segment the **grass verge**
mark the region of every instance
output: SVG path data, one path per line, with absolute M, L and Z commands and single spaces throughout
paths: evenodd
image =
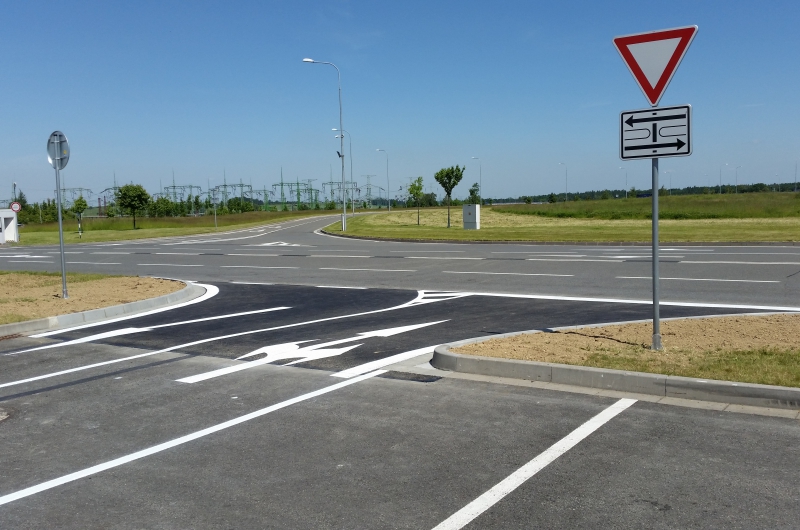
M 630 219 L 562 218 L 515 214 L 496 209 L 484 207 L 481 213 L 481 230 L 463 230 L 461 207 L 451 209 L 451 228 L 447 228 L 447 208 L 431 208 L 422 210 L 420 217 L 421 223 L 417 226 L 417 211 L 410 209 L 396 210 L 391 213 L 356 217 L 348 220 L 347 235 L 381 239 L 489 241 L 648 242 L 651 237 L 651 222 L 646 219 Z M 660 242 L 763 242 L 787 242 L 800 240 L 800 217 L 776 218 L 706 219 L 660 220 Z M 324 230 L 334 234 L 341 234 L 339 223 L 333 223 Z
M 115 276 L 100 274 L 67 273 L 69 299 L 62 299 L 61 273 L 17 271 L 0 271 L 0 325 L 95 309 L 151 298 L 174 292 L 183 288 L 183 283 L 174 281 L 143 277 Z
M 650 323 L 628 324 L 544 333 L 527 334 L 459 347 L 454 352 L 481 356 L 576 365 L 707 379 L 723 380 L 795 387 L 800 386 L 800 314 L 743 316 L 702 319 L 671 320 L 662 323 L 662 334 L 665 350 L 658 353 L 649 349 L 652 330 Z
M 219 227 L 215 229 L 213 216 L 176 218 L 137 218 L 137 229 L 133 230 L 131 218 L 96 219 L 86 219 L 83 223 L 83 236 L 79 238 L 77 220 L 68 220 L 64 222 L 64 237 L 67 244 L 100 242 L 194 235 L 239 229 L 319 215 L 331 214 L 331 211 L 294 211 L 290 212 L 251 212 L 217 217 Z M 57 223 L 30 224 L 20 228 L 20 246 L 58 244 L 59 240 Z

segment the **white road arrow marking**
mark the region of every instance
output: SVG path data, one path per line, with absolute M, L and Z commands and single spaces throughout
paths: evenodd
M 358 344 L 341 348 L 327 348 L 330 346 L 357 341 L 372 337 L 387 337 L 448 321 L 447 320 L 397 327 L 358 333 L 356 336 L 302 347 L 298 345 L 311 341 L 302 341 L 265 346 L 236 359 L 239 360 L 261 354 L 267 355 L 260 359 L 180 379 L 176 382 L 194 383 L 286 359 L 299 359 L 285 365 L 286 366 L 329 357 L 341 355 L 361 345 Z

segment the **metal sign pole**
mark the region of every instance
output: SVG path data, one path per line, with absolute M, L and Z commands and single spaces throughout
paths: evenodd
M 60 256 L 62 279 L 62 293 L 63 299 L 68 299 L 65 262 L 65 255 L 63 229 L 62 214 L 61 208 L 62 202 L 60 176 L 59 168 L 61 157 L 61 151 L 60 140 L 56 136 L 55 145 L 55 152 L 56 156 L 54 157 L 56 177 L 57 205 L 57 214 L 59 231 L 60 251 Z
M 659 210 L 658 211 L 659 199 L 658 195 L 659 185 L 658 181 L 659 173 L 659 169 L 658 158 L 652 158 L 652 270 L 653 292 L 653 325 L 652 350 L 663 350 L 660 329 L 660 324 L 659 303 L 660 299 L 659 280 L 659 232 L 658 228 Z

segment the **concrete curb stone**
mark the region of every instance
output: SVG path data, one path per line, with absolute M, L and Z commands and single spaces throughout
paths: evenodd
M 459 354 L 451 351 L 451 348 L 529 332 L 517 332 L 465 340 L 439 346 L 435 349 L 430 364 L 437 369 L 481 375 L 577 386 L 690 400 L 719 402 L 739 405 L 800 410 L 800 388 L 786 387 L 714 380 L 707 380 L 674 376 L 531 361 L 514 360 Z
M 92 310 L 3 325 L 0 325 L 0 336 L 5 336 L 36 332 L 54 328 L 67 327 L 96 322 L 116 317 L 147 311 L 181 303 L 199 297 L 205 292 L 204 288 L 189 282 L 184 288 L 176 292 L 149 299 Z

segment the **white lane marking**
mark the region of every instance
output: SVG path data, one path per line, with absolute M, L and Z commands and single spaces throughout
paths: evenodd
M 463 296 L 486 296 L 516 298 L 589 302 L 615 303 L 645 305 L 652 305 L 652 300 L 618 299 L 599 298 L 552 295 L 536 295 L 505 293 L 465 292 L 460 294 Z M 736 304 L 707 303 L 697 302 L 672 302 L 660 301 L 660 305 L 665 306 L 711 308 L 744 309 L 761 310 L 783 312 L 796 312 L 800 311 L 800 307 L 772 306 L 767 306 Z
M 763 262 L 755 261 L 757 262 L 747 261 L 691 261 L 683 260 L 678 263 L 689 264 L 732 264 L 755 265 L 800 265 L 800 262 Z
M 255 282 L 239 281 L 231 281 L 230 283 L 236 284 L 249 285 L 274 285 L 274 283 Z
M 93 252 L 90 254 L 97 255 L 128 255 L 132 253 L 133 252 Z
M 400 362 L 422 355 L 433 352 L 437 345 L 420 348 L 397 354 L 391 356 L 366 363 L 332 374 L 331 377 L 348 378 L 356 376 L 393 364 Z
M 199 239 L 180 241 L 173 243 L 166 243 L 161 246 L 200 244 L 211 242 L 221 242 L 234 241 L 259 237 L 279 231 L 300 226 L 314 222 L 326 217 L 334 217 L 325 215 L 326 216 L 316 216 L 305 222 L 293 224 L 288 226 L 276 225 L 269 225 L 269 227 L 276 227 L 275 229 L 268 231 L 260 231 L 258 234 L 232 238 L 203 239 Z M 232 234 L 244 232 L 252 232 L 252 229 L 248 229 L 244 230 L 228 232 Z
M 272 308 L 201 318 L 140 328 L 125 328 L 121 329 L 88 336 L 73 340 L 61 342 L 9 353 L 3 354 L 3 356 L 15 355 L 40 350 L 56 348 L 108 338 L 121 335 L 151 331 L 156 329 L 196 323 L 244 316 L 282 310 L 291 309 L 291 307 L 282 306 Z
M 564 258 L 560 259 L 552 258 L 526 258 L 527 261 L 538 261 L 561 262 L 590 262 L 613 263 L 621 263 L 623 260 L 607 259 L 570 259 Z
M 199 253 L 192 253 L 162 252 L 157 252 L 152 254 L 157 255 L 177 255 L 194 256 L 198 256 L 201 254 Z
M 51 480 L 0 497 L 0 506 L 101 472 L 187 443 L 246 422 L 287 407 L 334 391 L 364 380 L 383 374 L 385 370 L 377 370 L 361 377 L 331 385 L 238 417 L 227 421 L 133 453 Z
M 65 263 L 70 264 L 80 264 L 101 265 L 120 265 L 120 263 L 110 262 L 96 262 L 74 261 L 68 261 Z
M 492 254 L 537 254 L 550 255 L 555 253 L 551 251 L 549 252 L 541 251 L 493 251 Z M 570 251 L 566 251 L 558 254 L 559 255 L 563 254 L 564 255 L 575 255 L 577 252 Z M 579 255 L 575 257 L 580 257 Z
M 199 264 L 179 264 L 159 263 L 139 263 L 138 266 L 160 266 L 183 267 L 202 267 L 205 265 Z
M 300 267 L 280 266 L 257 266 L 235 265 L 221 265 L 220 268 L 244 268 L 267 269 L 297 269 Z
M 276 254 L 263 254 L 243 253 L 232 253 L 228 254 L 224 254 L 227 256 L 233 256 L 254 257 L 277 257 L 280 255 Z
M 495 275 L 508 275 L 531 276 L 540 276 L 563 277 L 572 277 L 575 275 L 567 274 L 559 274 L 537 273 L 521 273 L 499 272 L 483 272 L 461 271 L 442 271 L 442 273 L 459 274 L 472 274 Z
M 669 280 L 692 281 L 726 282 L 760 283 L 780 283 L 780 281 L 756 280 L 723 279 L 695 278 L 666 277 L 660 277 L 660 280 Z M 618 279 L 645 279 L 650 280 L 653 278 L 649 276 L 617 276 Z
M 17 385 L 93 368 L 168 352 L 184 348 L 221 340 L 259 333 L 268 332 L 354 317 L 385 312 L 412 307 L 419 305 L 469 296 L 472 293 L 443 293 L 423 291 L 418 291 L 417 297 L 405 303 L 387 308 L 339 316 L 329 317 L 308 321 L 241 332 L 198 340 L 169 347 L 164 349 L 123 358 L 88 365 L 8 383 L 0 384 L 0 388 Z M 85 327 L 104 324 L 112 321 L 98 323 L 33 336 L 35 337 L 48 335 Z M 128 317 L 121 317 L 118 321 L 137 317 L 142 315 L 136 315 Z M 152 311 L 157 312 L 181 306 L 177 306 Z M 203 286 L 209 288 L 217 289 L 214 285 Z M 196 303 L 194 300 L 184 304 Z M 434 296 L 443 298 L 431 298 Z
M 450 257 L 428 256 L 404 256 L 405 259 L 418 259 L 441 260 L 484 260 L 487 258 L 477 257 Z
M 370 258 L 373 256 L 355 255 L 310 255 L 306 257 L 315 258 Z
M 343 289 L 356 289 L 361 290 L 368 289 L 365 287 L 340 286 L 319 285 L 315 287 L 322 288 Z
M 462 253 L 466 251 L 462 250 L 421 250 L 415 249 L 414 252 L 433 253 Z M 405 253 L 408 251 L 401 251 L 396 250 L 392 251 L 389 252 L 393 253 Z
M 9 260 L 8 263 L 51 263 L 49 264 L 55 263 L 52 261 L 32 260 L 26 260 L 22 261 L 14 260 Z
M 582 441 L 602 426 L 635 403 L 636 399 L 621 399 L 612 405 L 593 417 L 513 473 L 439 524 L 432 530 L 457 530 L 461 529 L 497 503 L 548 465 Z
M 189 301 L 162 308 L 152 310 L 93 323 L 76 326 L 58 330 L 31 335 L 32 338 L 38 338 L 50 336 L 80 329 L 109 324 L 134 318 L 137 318 L 184 307 L 205 301 L 215 296 L 219 293 L 219 288 L 212 285 L 196 283 L 195 285 L 204 288 L 206 292 L 201 296 Z
M 366 271 L 389 272 L 417 272 L 416 270 L 402 269 L 382 269 L 360 268 L 333 268 L 329 267 L 325 268 L 323 267 L 318 270 L 327 270 L 350 271 Z
M 65 251 L 64 254 L 81 254 L 84 252 L 82 251 Z M 49 251 L 45 253 L 52 254 L 59 254 L 62 252 L 58 251 Z

